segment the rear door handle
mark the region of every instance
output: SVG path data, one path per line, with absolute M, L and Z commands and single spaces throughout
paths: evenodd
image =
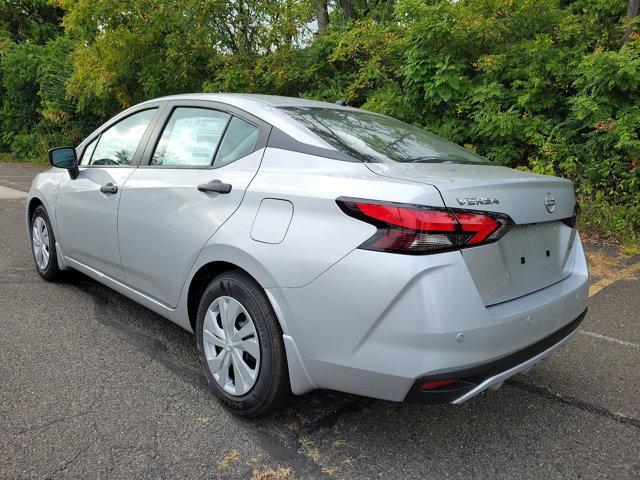
M 232 184 L 224 183 L 220 180 L 216 179 L 211 181 L 207 183 L 201 184 L 197 186 L 197 189 L 202 192 L 214 192 L 224 194 L 230 193 L 232 189 Z
M 118 189 L 119 188 L 111 183 L 109 183 L 99 188 L 101 193 L 109 194 L 113 194 L 117 193 Z

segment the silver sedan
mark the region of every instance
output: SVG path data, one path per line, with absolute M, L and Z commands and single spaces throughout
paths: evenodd
M 393 401 L 460 403 L 552 354 L 573 336 L 586 310 L 588 278 L 584 254 L 576 227 L 578 210 L 571 181 L 497 166 L 470 151 L 395 119 L 358 109 L 294 98 L 231 94 L 193 94 L 155 99 L 132 107 L 103 124 L 76 148 L 64 147 L 48 152 L 53 169 L 36 176 L 29 194 L 26 216 L 36 268 L 44 280 L 56 280 L 64 270 L 76 269 L 195 333 L 198 352 L 205 376 L 218 399 L 234 413 L 253 417 L 275 410 L 288 396 L 323 387 Z

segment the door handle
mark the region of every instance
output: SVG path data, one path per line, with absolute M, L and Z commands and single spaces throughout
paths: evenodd
M 207 183 L 201 184 L 197 186 L 197 189 L 202 192 L 214 192 L 224 194 L 230 193 L 232 189 L 232 184 L 224 183 L 220 180 L 215 179 Z
M 99 188 L 101 193 L 109 194 L 113 194 L 117 193 L 118 189 L 119 188 L 111 183 L 109 183 Z

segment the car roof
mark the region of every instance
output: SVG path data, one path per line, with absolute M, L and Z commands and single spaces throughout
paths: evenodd
M 233 105 L 253 103 L 255 106 L 266 105 L 273 107 L 315 107 L 322 108 L 351 109 L 352 107 L 341 106 L 337 104 L 310 99 L 282 96 L 260 94 L 238 93 L 190 93 L 188 94 L 181 94 L 157 98 L 149 101 L 170 100 L 195 100 L 216 101 Z
M 149 100 L 134 107 L 138 107 L 147 103 L 162 101 L 178 101 L 182 100 L 197 101 L 209 101 L 222 103 L 236 107 L 249 113 L 278 128 L 296 140 L 314 146 L 331 149 L 336 149 L 281 110 L 277 107 L 310 107 L 354 110 L 353 108 L 315 100 L 281 96 L 241 93 L 189 93 L 162 97 Z

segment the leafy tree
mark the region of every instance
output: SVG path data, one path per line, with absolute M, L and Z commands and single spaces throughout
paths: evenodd
M 29 132 L 39 120 L 40 116 L 38 98 L 37 68 L 41 60 L 41 46 L 61 33 L 60 24 L 63 11 L 48 4 L 46 0 L 1 0 L 0 5 L 0 151 L 13 145 L 16 150 L 23 152 L 29 148 Z
M 33 43 L 42 44 L 61 33 L 60 26 L 63 11 L 51 5 L 45 0 L 1 0 L 0 5 L 0 31 L 4 31 L 11 40 L 16 43 L 28 41 Z
M 634 30 L 634 19 L 638 16 L 639 4 L 640 4 L 639 0 L 628 0 L 626 13 L 627 25 L 625 32 L 625 41 L 629 41 Z
M 49 0 L 0 0 L 0 147 L 22 157 L 41 155 L 52 144 L 74 143 L 116 112 L 142 100 L 168 94 L 196 91 L 237 91 L 299 96 L 334 101 L 342 98 L 352 105 L 397 117 L 458 142 L 499 164 L 573 178 L 584 201 L 587 223 L 600 231 L 638 240 L 640 231 L 640 39 L 637 33 L 637 0 L 271 0 Z
M 39 46 L 29 43 L 22 43 L 3 50 L 0 74 L 3 82 L 3 100 L 0 115 L 1 120 L 2 142 L 10 146 L 13 151 L 19 155 L 24 156 L 28 147 L 30 133 L 37 124 L 39 120 L 38 78 L 37 73 L 41 62 L 42 52 Z
M 329 24 L 328 3 L 326 0 L 317 0 L 316 5 L 316 11 L 317 27 L 318 33 L 322 34 L 328 25 Z
M 105 116 L 144 99 L 172 93 L 227 88 L 233 84 L 237 90 L 253 89 L 252 69 L 259 57 L 279 50 L 291 48 L 298 41 L 313 12 L 310 4 L 290 1 L 268 2 L 248 2 L 243 0 L 196 2 L 189 0 L 141 0 L 122 2 L 83 0 L 59 0 L 59 4 L 66 9 L 65 26 L 70 37 L 77 41 L 73 73 L 69 82 L 69 93 L 78 100 L 79 108 Z

